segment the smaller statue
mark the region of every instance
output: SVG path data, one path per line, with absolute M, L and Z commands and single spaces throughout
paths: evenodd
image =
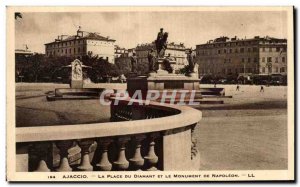
M 194 69 L 195 67 L 195 63 L 194 56 L 192 54 L 192 50 L 188 50 L 187 55 L 187 59 L 189 66 L 188 73 L 195 73 Z
M 163 60 L 163 69 L 167 71 L 169 73 L 173 73 L 173 69 L 170 63 L 171 60 L 173 60 L 171 57 L 170 52 L 167 57 Z
M 75 80 L 81 80 L 82 78 L 82 67 L 80 61 L 74 61 L 74 64 L 71 66 L 73 66 L 72 79 Z
M 149 71 L 150 72 L 155 72 L 157 71 L 156 62 L 156 58 L 155 53 L 153 49 L 151 49 L 148 53 L 148 54 L 147 58 L 148 56 Z
M 133 53 L 133 54 L 130 59 L 131 59 L 131 72 L 136 73 L 137 71 L 137 58 L 135 53 Z

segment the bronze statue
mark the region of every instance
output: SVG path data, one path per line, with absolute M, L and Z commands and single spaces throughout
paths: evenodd
M 162 28 L 161 27 L 159 34 L 158 32 L 157 38 L 155 42 L 157 52 L 157 56 L 160 58 L 163 58 L 165 54 L 165 51 L 167 47 L 167 43 L 168 33 L 166 32 L 164 33 Z
M 192 50 L 189 50 L 187 53 L 187 61 L 188 59 L 189 68 L 188 73 L 194 73 L 195 71 L 194 70 L 195 66 L 195 62 L 194 57 L 192 54 Z
M 131 59 L 131 72 L 136 73 L 137 71 L 137 58 L 134 52 L 133 54 L 130 59 Z
M 155 53 L 153 49 L 151 49 L 148 53 L 148 54 L 147 58 L 148 56 L 149 68 L 149 72 L 155 72 L 157 71 L 156 58 Z

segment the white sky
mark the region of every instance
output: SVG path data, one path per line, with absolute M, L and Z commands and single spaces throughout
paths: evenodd
M 194 47 L 198 44 L 205 43 L 209 40 L 221 36 L 225 36 L 243 38 L 251 38 L 257 35 L 262 36 L 269 36 L 283 38 L 287 38 L 287 16 L 285 12 L 281 11 L 273 12 L 246 11 L 236 12 L 190 12 L 121 12 L 73 13 L 23 13 L 23 18 L 15 21 L 16 37 L 16 48 L 23 48 L 26 43 L 31 51 L 44 53 L 44 44 L 53 41 L 60 34 L 74 35 L 80 25 L 84 31 L 97 32 L 104 36 L 109 36 L 114 39 L 119 46 L 127 48 L 132 48 L 139 44 L 153 41 L 156 37 L 157 33 L 162 26 L 166 32 L 169 32 L 168 42 L 184 43 L 186 47 Z

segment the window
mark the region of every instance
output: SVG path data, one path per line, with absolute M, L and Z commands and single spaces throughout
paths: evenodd
M 248 58 L 248 63 L 252 62 L 251 61 L 251 58 Z
M 228 60 L 229 64 L 231 61 L 230 57 Z
M 276 50 L 276 52 L 279 52 L 280 51 L 280 47 L 277 47 Z
M 224 63 L 226 63 L 227 59 L 224 59 Z
M 265 52 L 265 47 L 264 48 L 263 46 L 262 51 Z
M 262 62 L 265 62 L 265 57 L 262 57 Z
M 71 55 L 71 49 L 70 47 L 69 52 Z
M 218 54 L 221 54 L 221 50 L 218 50 Z
M 224 49 L 224 53 L 227 53 L 227 51 L 228 50 Z
M 240 52 L 243 53 L 244 53 L 244 48 L 240 48 Z
M 248 48 L 248 52 L 251 52 L 251 48 Z
M 232 53 L 232 49 L 229 49 L 229 53 Z
M 65 54 L 67 54 L 67 49 L 65 49 Z
M 78 49 L 78 53 L 80 53 L 80 46 Z
M 74 55 L 76 53 L 76 49 L 74 48 L 73 52 L 74 50 Z
M 255 47 L 253 47 L 253 52 L 257 52 L 257 48 Z
M 257 58 L 254 58 L 253 61 L 255 63 L 257 63 Z
M 241 59 L 242 63 L 244 62 L 244 58 Z
M 285 67 L 282 67 L 280 70 L 281 74 L 283 72 L 285 72 Z
M 278 57 L 275 58 L 275 63 L 278 63 Z
M 262 67 L 262 73 L 265 73 L 265 67 Z
M 236 48 L 235 51 L 235 53 L 238 53 L 238 48 Z
M 267 62 L 272 62 L 272 57 L 268 57 L 267 60 Z
M 285 57 L 282 57 L 282 62 L 285 63 Z

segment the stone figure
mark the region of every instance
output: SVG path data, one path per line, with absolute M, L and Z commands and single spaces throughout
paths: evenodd
M 164 34 L 163 29 L 161 29 L 157 36 L 157 38 L 155 42 L 157 52 L 157 56 L 161 58 L 163 58 L 165 54 L 165 51 L 167 47 L 167 42 L 168 34 L 166 31 Z
M 187 53 L 187 59 L 189 66 L 189 71 L 188 69 L 189 72 L 187 73 L 194 73 L 195 71 L 194 70 L 195 66 L 195 62 L 194 57 L 192 54 L 192 50 L 189 50 Z
M 156 60 L 155 53 L 153 49 L 151 49 L 148 53 L 148 54 L 147 58 L 148 56 L 149 71 L 150 72 L 156 72 L 157 69 L 156 64 Z
M 173 73 L 173 69 L 170 63 L 170 61 L 172 61 L 173 60 L 170 54 L 168 54 L 168 55 L 163 61 L 163 69 L 167 71 L 169 73 Z
M 137 58 L 134 52 L 133 55 L 131 57 L 131 72 L 136 73 L 137 71 Z
M 72 80 L 82 80 L 82 65 L 80 61 L 79 60 L 75 60 L 72 64 Z

